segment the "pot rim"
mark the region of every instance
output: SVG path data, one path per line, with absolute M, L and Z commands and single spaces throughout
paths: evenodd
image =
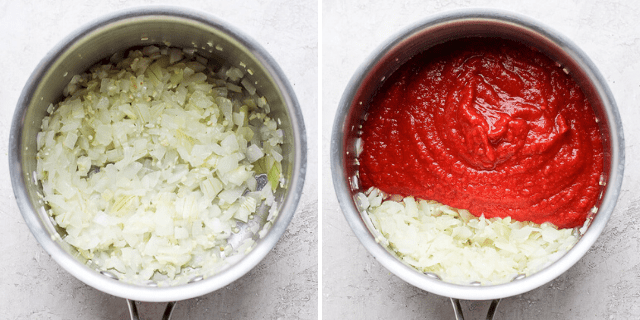
M 595 242 L 604 228 L 612 213 L 621 189 L 624 167 L 624 139 L 621 119 L 616 106 L 614 98 L 603 77 L 586 54 L 567 38 L 555 31 L 528 17 L 508 11 L 482 8 L 469 8 L 449 11 L 434 15 L 414 23 L 386 40 L 373 51 L 358 68 L 348 83 L 339 103 L 333 126 L 330 152 L 332 176 L 337 198 L 346 220 L 361 243 L 384 267 L 408 283 L 435 294 L 454 298 L 472 300 L 486 300 L 503 298 L 521 294 L 539 287 L 561 275 L 582 258 Z M 589 79 L 603 103 L 610 130 L 611 158 L 608 187 L 597 214 L 588 229 L 575 246 L 560 259 L 543 269 L 523 279 L 503 284 L 482 286 L 452 284 L 428 276 L 403 263 L 394 255 L 378 243 L 365 224 L 354 201 L 346 172 L 345 135 L 350 129 L 346 127 L 350 108 L 355 101 L 359 87 L 379 61 L 403 42 L 425 29 L 454 22 L 462 23 L 470 21 L 495 21 L 527 29 L 559 46 L 567 55 L 576 60 Z
M 28 79 L 21 93 L 13 116 L 9 139 L 9 170 L 15 198 L 21 213 L 31 232 L 46 252 L 61 266 L 68 272 L 81 281 L 103 292 L 119 297 L 141 301 L 160 302 L 183 300 L 203 295 L 219 289 L 240 278 L 256 266 L 271 250 L 283 235 L 295 212 L 302 193 L 306 171 L 307 158 L 306 132 L 301 110 L 294 91 L 281 68 L 266 50 L 258 43 L 226 22 L 210 14 L 185 7 L 165 5 L 151 5 L 115 11 L 86 24 L 67 36 L 51 49 L 39 63 Z M 196 282 L 164 287 L 141 286 L 118 281 L 101 274 L 75 259 L 58 244 L 47 231 L 39 217 L 36 209 L 30 201 L 25 181 L 31 177 L 22 169 L 22 139 L 21 135 L 24 125 L 24 117 L 34 93 L 43 77 L 60 56 L 81 40 L 104 27 L 126 20 L 152 16 L 181 20 L 220 30 L 249 50 L 267 71 L 280 91 L 288 110 L 293 134 L 293 148 L 295 152 L 289 187 L 276 219 L 266 236 L 259 241 L 254 248 L 241 259 L 219 273 Z

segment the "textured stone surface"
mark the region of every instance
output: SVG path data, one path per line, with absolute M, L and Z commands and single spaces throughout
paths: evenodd
M 317 201 L 318 187 L 317 175 L 318 159 L 317 136 L 318 72 L 318 7 L 316 1 L 209 1 L 183 0 L 181 5 L 208 12 L 228 22 L 257 41 L 273 56 L 289 79 L 303 110 L 309 143 L 306 182 L 298 209 L 287 231 L 272 252 L 255 268 L 244 277 L 221 290 L 193 299 L 177 303 L 173 319 L 317 319 L 318 309 L 317 275 L 318 237 Z M 108 12 L 138 5 L 162 3 L 162 1 L 123 1 L 112 0 L 87 2 L 76 0 L 54 1 L 0 1 L 0 41 L 4 46 L 0 54 L 2 59 L 0 77 L 0 152 L 5 160 L 0 162 L 0 215 L 3 224 L 0 242 L 0 319 L 124 319 L 128 317 L 125 300 L 105 294 L 88 286 L 76 279 L 59 267 L 39 245 L 29 231 L 18 210 L 11 187 L 6 157 L 11 121 L 16 102 L 28 77 L 47 52 L 68 34 L 89 22 Z M 138 309 L 145 319 L 161 319 L 164 304 L 142 303 Z
M 636 319 L 640 317 L 640 237 L 638 219 L 640 208 L 639 131 L 637 123 L 640 118 L 640 59 L 640 29 L 637 24 L 640 14 L 640 2 L 627 0 L 579 1 L 538 0 L 432 1 L 410 0 L 392 5 L 380 2 L 324 0 L 322 4 L 323 21 L 322 26 L 322 145 L 328 151 L 331 129 L 338 102 L 348 81 L 362 61 L 381 43 L 410 24 L 436 12 L 465 7 L 484 7 L 504 9 L 527 15 L 556 30 L 576 43 L 595 63 L 615 96 L 622 117 L 626 142 L 626 165 L 622 191 L 616 208 L 605 230 L 590 251 L 573 267 L 555 280 L 531 292 L 502 300 L 495 319 Z M 322 314 L 324 319 L 453 319 L 454 315 L 448 299 L 418 289 L 404 282 L 381 266 L 357 240 L 344 219 L 335 196 L 331 179 L 328 152 L 322 152 L 322 185 Z M 467 319 L 483 319 L 489 304 L 481 302 L 462 302 Z

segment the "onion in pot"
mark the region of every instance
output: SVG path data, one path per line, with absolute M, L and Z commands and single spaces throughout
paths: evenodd
M 55 223 L 66 231 L 62 238 L 78 249 L 79 254 L 101 270 L 108 270 L 127 282 L 155 281 L 162 285 L 187 281 L 178 275 L 188 270 L 201 268 L 211 275 L 230 263 L 228 238 L 236 227 L 236 221 L 248 222 L 261 203 L 272 205 L 274 191 L 282 180 L 280 157 L 283 138 L 276 122 L 268 116 L 269 106 L 244 77 L 245 72 L 235 67 L 224 67 L 216 74 L 206 67 L 207 59 L 173 48 L 152 46 L 131 51 L 119 61 L 92 67 L 89 73 L 74 76 L 65 90 L 65 99 L 55 106 L 50 106 L 38 136 L 37 175 L 43 186 L 44 200 Z M 249 239 L 234 248 L 240 255 L 250 251 L 255 241 Z M 259 188 L 256 178 L 265 174 L 268 181 Z M 277 210 L 271 210 L 269 219 L 273 219 Z

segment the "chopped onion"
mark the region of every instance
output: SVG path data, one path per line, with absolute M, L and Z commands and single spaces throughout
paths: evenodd
M 578 240 L 578 232 L 574 229 L 559 229 L 551 223 L 536 224 L 529 222 L 512 221 L 510 217 L 488 219 L 475 217 L 466 210 L 455 209 L 434 201 L 416 200 L 412 197 L 407 197 L 399 201 L 387 200 L 378 189 L 372 188 L 365 193 L 356 194 L 356 200 L 362 210 L 366 210 L 373 226 L 378 233 L 377 241 L 390 248 L 405 262 L 421 272 L 435 273 L 445 281 L 458 284 L 470 284 L 474 282 L 485 284 L 498 284 L 512 281 L 518 275 L 530 275 L 554 262 L 575 245 Z
M 49 108 L 38 135 L 37 175 L 43 187 L 43 197 L 55 222 L 66 231 L 62 238 L 77 248 L 79 253 L 93 265 L 117 274 L 121 280 L 132 282 L 149 280 L 186 281 L 175 276 L 200 267 L 207 276 L 224 268 L 233 254 L 227 240 L 236 228 L 236 221 L 247 222 L 262 204 L 273 205 L 273 192 L 281 179 L 281 132 L 267 115 L 267 101 L 255 95 L 255 88 L 246 85 L 245 72 L 235 67 L 225 66 L 219 74 L 206 70 L 208 61 L 191 50 L 150 46 L 113 60 L 113 64 L 93 66 L 89 73 L 74 76 L 64 91 L 67 99 Z M 239 256 L 248 252 L 256 242 L 252 240 L 243 242 L 235 251 Z M 272 183 L 257 191 L 256 176 L 266 174 Z M 261 237 L 271 224 L 259 231 Z

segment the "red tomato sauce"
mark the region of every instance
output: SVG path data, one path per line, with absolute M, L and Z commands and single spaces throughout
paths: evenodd
M 389 78 L 371 101 L 367 117 L 362 126 L 363 150 L 359 157 L 361 182 L 364 188 L 374 186 L 387 193 L 433 200 L 486 217 L 509 217 L 519 221 L 550 222 L 561 228 L 582 226 L 600 194 L 600 178 L 603 172 L 603 147 L 600 130 L 593 110 L 577 83 L 559 66 L 543 54 L 519 43 L 499 39 L 475 38 L 449 42 L 432 48 L 412 58 Z

